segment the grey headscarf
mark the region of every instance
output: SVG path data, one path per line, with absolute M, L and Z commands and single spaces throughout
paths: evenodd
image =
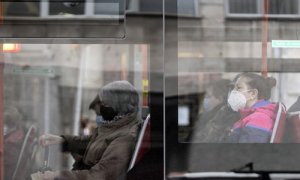
M 101 88 L 98 94 L 100 101 L 104 104 L 111 107 L 116 111 L 118 116 L 120 116 L 128 114 L 137 113 L 139 110 L 139 96 L 137 90 L 127 81 L 115 81 L 108 84 Z

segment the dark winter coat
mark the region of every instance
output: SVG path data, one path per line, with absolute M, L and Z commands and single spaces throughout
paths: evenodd
M 130 162 L 135 145 L 138 132 L 140 125 L 140 121 L 134 118 L 134 116 L 130 116 L 128 117 L 109 124 L 103 124 L 98 127 L 94 134 L 90 136 L 82 137 L 64 136 L 63 151 L 67 151 L 72 153 L 76 153 L 83 156 L 81 163 L 77 164 L 76 170 L 68 171 L 62 171 L 61 176 L 57 179 L 80 180 L 93 180 L 97 179 L 102 180 L 109 180 L 122 179 L 125 177 L 129 163 Z
M 192 142 L 216 143 L 220 142 L 224 142 L 228 135 L 234 123 L 238 121 L 240 117 L 238 113 L 231 110 L 231 108 L 226 105 L 224 105 L 215 109 L 207 115 L 202 116 L 198 121 L 196 124 L 193 135 Z M 215 113 L 212 115 L 210 114 Z

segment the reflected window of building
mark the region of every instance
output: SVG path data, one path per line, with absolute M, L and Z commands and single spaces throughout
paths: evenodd
M 9 1 L 5 1 L 4 3 L 3 1 L 4 16 L 24 16 L 28 17 L 33 16 L 39 16 L 40 14 L 40 2 L 38 1 L 28 1 L 19 2 L 21 1 L 15 2 Z
M 299 14 L 299 1 L 297 0 L 283 0 L 285 1 L 279 0 L 270 0 L 269 3 L 269 14 Z
M 58 16 L 62 16 L 60 15 L 66 16 L 70 15 L 83 16 L 112 15 L 124 15 L 125 11 L 125 4 L 129 5 L 129 1 L 125 2 L 125 0 L 96 0 L 88 1 L 84 0 L 76 1 L 67 1 L 47 0 L 43 1 L 39 0 L 32 1 L 19 1 L 15 2 L 11 1 L 7 1 L 3 2 L 4 12 L 5 17 L 11 17 L 15 16 L 20 17 L 20 16 L 27 17 L 37 17 Z
M 264 12 L 264 0 L 226 0 L 225 6 L 227 17 L 247 18 L 252 17 L 262 17 L 262 16 Z M 289 18 L 300 17 L 299 8 L 299 0 L 269 0 L 268 3 L 269 4 L 268 8 L 268 12 L 269 17 L 274 17 Z
M 50 0 L 49 7 L 49 15 L 58 15 L 69 14 L 78 15 L 82 15 L 84 14 L 85 2 L 61 2 L 53 0 Z
M 200 16 L 199 9 L 199 0 L 177 0 L 177 6 L 173 6 L 173 0 L 166 0 L 165 3 L 165 14 L 168 15 L 185 16 L 194 17 L 198 17 Z M 130 0 L 128 1 L 127 2 L 128 8 L 128 12 L 152 13 L 162 13 L 163 9 L 162 8 L 162 1 L 160 0 L 144 0 L 140 1 L 134 0 Z
M 236 0 L 229 0 L 228 2 L 229 8 L 229 12 L 232 13 L 240 13 L 253 14 L 258 13 L 258 8 L 257 3 L 259 3 L 255 0 L 242 0 L 244 1 Z
M 115 0 L 111 1 L 105 0 L 95 0 L 94 11 L 95 14 L 100 15 L 115 15 L 124 14 L 124 10 L 125 6 L 124 7 L 125 1 L 123 0 Z

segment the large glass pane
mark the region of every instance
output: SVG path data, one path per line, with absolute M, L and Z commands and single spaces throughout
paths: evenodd
M 204 178 L 224 178 L 233 171 L 249 172 L 266 173 L 278 172 L 283 173 L 287 171 L 300 172 L 297 163 L 300 159 L 299 152 L 299 135 L 297 129 L 299 129 L 299 100 L 299 51 L 298 24 L 297 17 L 286 15 L 294 13 L 298 16 L 298 1 L 230 0 L 226 1 L 216 0 L 198 0 L 199 7 L 202 16 L 198 18 L 185 18 L 178 15 L 178 20 L 166 19 L 170 26 L 167 33 L 177 35 L 177 40 L 166 38 L 167 50 L 173 49 L 172 55 L 167 54 L 166 61 L 166 86 L 168 90 L 166 94 L 167 111 L 166 116 L 166 165 L 168 177 Z M 262 16 L 264 3 L 268 3 L 270 15 Z M 229 7 L 229 13 L 235 13 L 236 19 L 230 19 L 226 17 Z M 258 16 L 247 16 L 246 13 L 258 13 Z M 203 172 L 227 172 L 223 174 Z M 177 43 L 177 47 L 171 47 L 172 43 Z
M 149 70 L 144 68 L 148 63 L 149 46 L 145 44 L 133 45 L 126 44 L 120 45 L 107 44 L 95 45 L 65 44 L 20 44 L 21 51 L 17 53 L 10 53 L 4 54 L 4 60 L 5 64 L 4 71 L 4 113 L 5 141 L 4 145 L 5 149 L 5 174 L 6 180 L 13 176 L 15 168 L 13 166 L 15 162 L 10 157 L 9 151 L 16 151 L 14 155 L 16 161 L 21 151 L 22 143 L 27 131 L 32 127 L 36 130 L 34 137 L 44 134 L 61 134 L 90 135 L 94 130 L 97 125 L 95 120 L 97 115 L 88 109 L 91 102 L 99 92 L 99 88 L 111 82 L 119 80 L 125 80 L 130 82 L 137 90 L 140 101 L 138 104 L 141 110 L 145 107 L 149 107 L 148 95 L 146 95 L 148 86 L 141 82 L 149 81 Z M 65 169 L 69 167 L 68 160 L 66 157 L 59 155 L 60 146 L 52 146 L 50 150 L 49 166 L 57 170 L 61 169 Z M 43 163 L 39 154 L 33 154 L 29 146 L 22 154 L 28 157 L 34 156 L 33 159 L 24 159 L 25 162 L 31 160 L 31 165 L 22 170 L 19 170 L 17 175 L 24 173 L 27 175 L 31 171 L 37 170 Z M 16 139 L 13 135 L 20 132 L 20 141 Z M 146 113 L 143 118 L 141 111 L 137 117 L 145 119 Z M 29 139 L 27 143 L 32 144 L 34 139 Z M 33 153 L 39 153 L 43 150 L 39 148 L 39 151 Z M 24 168 L 24 164 L 20 164 L 20 168 Z
M 34 27 L 28 32 L 26 28 L 20 29 L 20 21 L 8 16 L 5 20 L 1 33 L 7 34 L 11 33 L 11 38 L 2 38 L 0 48 L 0 114 L 0 179 L 31 179 L 41 174 L 35 174 L 40 171 L 59 171 L 58 175 L 66 179 L 88 179 L 92 178 L 109 179 L 163 179 L 163 87 L 163 12 L 160 16 L 146 16 L 139 14 L 129 17 L 126 39 L 109 38 L 102 36 L 94 38 L 73 38 L 74 33 L 96 32 L 103 35 L 114 29 L 109 25 L 98 22 L 90 26 L 86 26 L 85 21 L 91 20 L 81 19 L 81 15 L 66 15 L 66 21 L 73 21 L 68 24 L 55 24 L 60 15 L 53 15 L 43 18 L 44 34 L 38 34 L 39 38 L 32 38 L 32 34 L 38 33 L 35 28 L 39 28 L 40 24 L 29 20 L 27 26 Z M 50 136 L 58 141 L 48 147 L 44 147 L 50 134 L 59 136 Z M 90 13 L 95 11 L 90 0 L 84 7 Z M 74 139 L 59 135 L 81 136 L 82 140 Z M 48 38 L 61 36 L 66 33 L 65 38 Z M 38 138 L 47 139 L 38 144 Z M 68 27 L 72 27 L 75 31 L 66 31 Z M 81 26 L 85 27 L 87 31 L 82 32 Z M 62 153 L 61 149 L 72 153 Z M 53 36 L 49 36 L 50 30 Z

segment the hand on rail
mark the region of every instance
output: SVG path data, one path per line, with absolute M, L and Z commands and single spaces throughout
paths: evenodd
M 46 146 L 57 144 L 59 144 L 63 142 L 63 138 L 59 136 L 50 134 L 45 134 L 39 137 L 39 144 L 45 147 Z
M 59 172 L 57 171 L 45 171 L 44 173 L 40 172 L 35 173 L 31 175 L 31 179 L 34 180 L 53 180 L 59 176 Z

